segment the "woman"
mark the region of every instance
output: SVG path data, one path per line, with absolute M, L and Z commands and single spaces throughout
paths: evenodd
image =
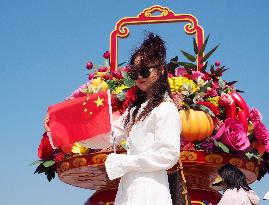
M 177 108 L 170 98 L 170 94 L 169 85 L 167 79 L 167 72 L 165 68 L 166 49 L 163 41 L 161 38 L 150 33 L 138 49 L 132 55 L 130 61 L 130 69 L 128 72 L 129 76 L 135 81 L 136 87 L 135 100 L 127 109 L 124 113 L 113 125 L 113 136 L 108 139 L 106 135 L 101 139 L 90 141 L 91 148 L 103 148 L 111 146 L 113 144 L 120 144 L 124 138 L 127 144 L 127 154 L 117 154 L 113 153 L 108 156 L 105 162 L 106 171 L 110 180 L 121 178 L 114 205 L 172 205 L 172 201 L 169 188 L 167 170 L 174 166 L 179 161 L 180 145 L 180 135 L 181 127 L 180 120 Z M 48 130 L 47 124 L 49 119 L 47 117 L 44 123 Z
M 258 204 L 260 199 L 259 198 L 254 191 L 251 190 L 246 181 L 246 177 L 241 170 L 236 167 L 235 166 L 230 164 L 226 164 L 218 170 L 218 173 L 222 180 L 222 185 L 225 191 L 218 205 L 254 205 Z
M 122 138 L 126 138 L 128 147 L 127 154 L 117 154 L 113 153 L 108 156 L 105 164 L 108 177 L 112 180 L 121 177 L 121 179 L 115 201 L 114 205 L 172 205 L 172 201 L 170 193 L 167 172 L 166 170 L 172 167 L 178 162 L 180 150 L 180 121 L 178 111 L 170 96 L 169 86 L 167 80 L 167 72 L 165 69 L 165 63 L 166 51 L 164 43 L 159 36 L 154 36 L 151 32 L 139 48 L 135 51 L 130 60 L 130 66 L 129 75 L 135 81 L 137 88 L 136 95 L 136 99 L 117 122 L 114 127 L 114 138 L 118 144 Z

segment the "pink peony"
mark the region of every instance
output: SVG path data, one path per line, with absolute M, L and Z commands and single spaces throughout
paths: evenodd
M 231 118 L 227 118 L 224 123 L 224 124 L 218 131 L 214 138 L 217 139 L 218 139 L 224 144 L 233 150 L 237 151 L 240 150 L 244 150 L 251 145 L 250 144 L 250 143 L 242 123 L 236 119 Z
M 187 72 L 185 68 L 181 67 L 177 68 L 175 70 L 175 76 L 179 77 L 177 76 L 184 76 L 182 75 L 187 74 Z
M 203 73 L 199 71 L 192 71 L 191 79 L 194 80 L 195 80 L 199 77 L 203 78 L 204 77 L 204 73 Z
M 269 152 L 269 133 L 266 127 L 262 122 L 262 116 L 260 112 L 255 108 L 252 108 L 250 111 L 250 119 L 252 122 L 254 127 L 253 132 L 254 135 L 257 140 L 262 142 L 265 146 L 266 152 Z

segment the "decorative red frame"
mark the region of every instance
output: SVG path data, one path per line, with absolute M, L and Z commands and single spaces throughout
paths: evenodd
M 110 35 L 110 55 L 111 71 L 117 70 L 118 60 L 118 37 L 122 38 L 126 38 L 129 34 L 129 29 L 125 26 L 129 25 L 150 24 L 162 23 L 183 22 L 188 22 L 184 27 L 185 32 L 189 35 L 195 34 L 197 45 L 199 50 L 201 48 L 204 41 L 204 31 L 202 27 L 198 24 L 198 20 L 191 14 L 176 14 L 171 10 L 169 8 L 158 5 L 153 6 L 145 9 L 135 17 L 126 17 L 121 19 L 117 22 L 115 26 L 115 30 L 112 31 Z M 197 56 L 197 70 L 201 69 L 204 63 L 199 63 L 203 56 Z M 156 11 L 161 13 L 158 15 L 152 15 Z

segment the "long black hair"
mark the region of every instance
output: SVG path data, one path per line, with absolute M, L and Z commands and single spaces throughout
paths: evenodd
M 129 64 L 131 69 L 134 67 L 134 62 L 137 56 L 141 56 L 141 61 L 139 66 L 146 66 L 150 63 L 154 63 L 158 67 L 159 79 L 151 86 L 150 90 L 151 94 L 151 98 L 147 99 L 147 93 L 137 88 L 136 94 L 136 100 L 130 105 L 128 109 L 135 108 L 132 114 L 132 116 L 128 115 L 125 122 L 125 126 L 130 126 L 129 130 L 132 125 L 128 125 L 131 120 L 133 123 L 137 122 L 142 121 L 150 114 L 152 110 L 156 107 L 163 101 L 166 91 L 171 98 L 170 86 L 169 88 L 167 70 L 165 69 L 166 61 L 165 62 L 166 56 L 166 50 L 164 41 L 157 35 L 152 34 L 154 33 L 149 32 L 141 45 L 135 50 L 131 56 Z M 143 103 L 147 100 L 150 100 L 142 112 L 137 116 L 138 111 L 140 108 L 142 103 Z
M 247 191 L 251 190 L 251 189 L 247 183 L 245 174 L 238 168 L 235 166 L 231 164 L 227 164 L 223 166 L 218 170 L 218 173 L 220 177 L 221 177 L 223 182 L 222 182 L 226 189 L 232 189 L 236 188 L 238 191 L 241 187 L 242 188 Z

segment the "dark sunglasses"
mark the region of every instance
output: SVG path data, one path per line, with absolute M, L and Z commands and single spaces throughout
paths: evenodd
M 155 66 L 146 67 L 142 67 L 142 68 L 138 70 L 134 69 L 130 69 L 132 70 L 128 72 L 128 74 L 132 80 L 136 80 L 138 79 L 138 75 L 139 75 L 144 78 L 148 78 L 150 76 L 151 72 L 154 68 L 158 66 L 159 65 L 153 65 Z

